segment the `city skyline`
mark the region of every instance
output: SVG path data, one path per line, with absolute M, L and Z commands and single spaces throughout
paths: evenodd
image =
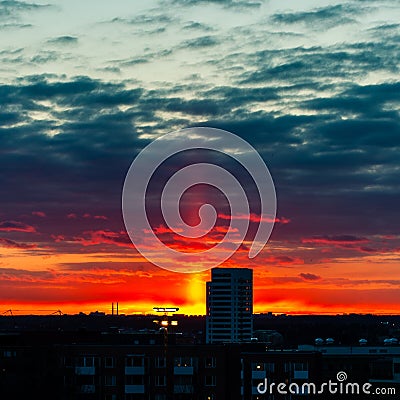
M 132 160 L 149 142 L 165 133 L 192 126 L 223 128 L 247 140 L 262 156 L 276 185 L 278 207 L 274 230 L 264 250 L 254 259 L 247 258 L 251 235 L 222 267 L 252 268 L 254 276 L 254 312 L 297 313 L 361 313 L 398 314 L 400 244 L 398 207 L 400 166 L 399 69 L 400 5 L 398 1 L 346 1 L 314 0 L 302 5 L 295 1 L 164 0 L 140 2 L 120 1 L 116 4 L 89 0 L 81 3 L 62 0 L 0 2 L 0 186 L 0 311 L 11 309 L 21 313 L 61 310 L 66 313 L 108 311 L 112 302 L 119 302 L 121 313 L 150 312 L 155 305 L 178 305 L 184 314 L 205 314 L 205 282 L 209 280 L 210 271 L 194 274 L 176 274 L 151 265 L 135 249 L 125 231 L 121 210 L 121 196 L 124 179 Z M 197 252 L 214 246 L 226 232 L 229 219 L 223 199 L 217 224 L 206 240 L 185 240 L 171 233 L 161 222 L 153 225 L 158 236 L 173 249 Z M 198 209 L 208 198 L 219 199 L 202 188 L 183 199 L 182 210 L 189 224 L 198 222 Z M 261 217 L 256 211 L 248 216 L 252 231 Z

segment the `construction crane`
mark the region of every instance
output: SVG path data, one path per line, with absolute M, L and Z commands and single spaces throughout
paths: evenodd
M 11 318 L 11 323 L 14 328 L 18 327 L 17 326 L 16 322 L 12 309 L 10 309 L 5 311 L 1 314 L 4 315 L 8 314 Z
M 14 309 L 14 312 L 26 312 L 28 311 L 33 312 L 31 311 L 43 313 L 45 312 L 50 313 L 47 315 L 53 315 L 57 314 L 60 315 L 64 315 L 64 313 L 60 310 L 38 309 L 29 309 L 22 310 Z M 10 316 L 14 316 L 12 308 L 3 312 L 2 315 L 9 314 Z
M 57 314 L 61 316 L 61 315 L 65 315 L 64 314 L 61 310 L 57 310 L 53 312 L 49 315 L 53 315 Z

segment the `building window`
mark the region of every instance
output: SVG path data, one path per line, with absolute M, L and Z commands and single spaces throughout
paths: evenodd
M 115 365 L 115 361 L 114 357 L 105 357 L 105 368 L 113 368 Z
M 157 357 L 156 360 L 156 367 L 160 368 L 164 368 L 166 365 L 166 358 L 164 357 Z
M 144 366 L 144 356 L 142 355 L 130 355 L 132 356 L 127 356 L 125 361 L 126 363 L 124 364 L 128 367 L 140 367 Z
M 166 400 L 167 398 L 166 399 L 166 394 L 155 394 L 155 400 Z
M 174 366 L 177 367 L 186 367 L 193 366 L 192 363 L 192 358 L 190 357 L 176 357 L 174 360 Z
M 78 357 L 76 366 L 77 365 L 79 367 L 98 367 L 99 365 L 99 357 L 91 356 L 84 356 L 82 357 Z
M 116 386 L 116 376 L 106 375 L 104 377 L 104 382 L 105 386 Z
M 297 371 L 308 371 L 308 363 L 294 363 L 294 370 Z
M 264 365 L 265 367 L 265 371 L 267 371 L 273 373 L 275 370 L 275 364 L 270 362 L 269 363 L 265 363 Z
M 16 357 L 16 351 L 9 350 L 5 350 L 1 353 L 3 353 L 3 357 L 5 358 L 9 358 Z
M 284 365 L 284 372 L 291 372 L 292 368 L 292 363 L 288 362 L 285 362 Z
M 129 393 L 131 394 L 125 394 L 125 400 L 144 400 L 146 399 L 144 395 L 142 394 L 135 394 Z
M 64 360 L 64 366 L 67 367 L 72 367 L 73 365 L 73 361 L 72 357 L 65 357 Z
M 83 385 L 85 386 L 86 385 L 90 386 L 95 385 L 95 376 L 91 375 L 77 375 L 76 378 L 76 385 L 80 386 Z
M 252 362 L 252 370 L 255 371 L 263 371 L 265 370 L 265 366 L 264 363 L 258 362 Z
M 125 378 L 126 385 L 144 385 L 144 376 L 142 375 L 127 375 Z
M 161 375 L 157 375 L 156 377 L 155 375 L 155 386 L 160 387 L 165 387 L 166 385 L 166 376 Z
M 274 363 L 267 363 L 257 362 L 253 362 L 252 365 L 252 370 L 255 371 L 259 371 L 274 372 L 275 368 L 275 367 Z
M 216 366 L 216 358 L 211 356 L 205 358 L 205 367 L 208 368 L 215 368 Z
M 193 379 L 191 375 L 178 375 L 174 377 L 174 386 L 192 386 L 193 382 Z
M 205 386 L 216 386 L 216 376 L 212 375 L 206 375 L 205 378 Z
M 117 400 L 117 395 L 115 394 L 107 394 L 104 396 L 104 400 Z

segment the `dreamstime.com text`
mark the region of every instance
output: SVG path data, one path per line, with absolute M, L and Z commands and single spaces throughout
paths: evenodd
M 336 377 L 337 381 L 328 380 L 330 381 L 317 384 L 311 382 L 299 383 L 294 382 L 290 383 L 277 383 L 273 382 L 269 383 L 267 377 L 257 385 L 257 390 L 259 394 L 274 394 L 285 395 L 289 394 L 298 395 L 324 394 L 353 395 L 363 394 L 366 395 L 390 395 L 392 396 L 396 394 L 396 389 L 392 387 L 374 387 L 369 383 L 344 382 L 347 380 L 347 374 L 341 370 Z

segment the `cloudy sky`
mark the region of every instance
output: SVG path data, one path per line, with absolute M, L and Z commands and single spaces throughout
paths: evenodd
M 109 310 L 111 301 L 119 301 L 123 312 L 149 312 L 154 305 L 180 305 L 183 313 L 204 313 L 204 283 L 210 274 L 176 274 L 154 266 L 138 254 L 126 234 L 121 213 L 121 189 L 130 164 L 141 149 L 162 134 L 190 126 L 205 126 L 227 129 L 248 141 L 262 155 L 275 182 L 278 200 L 277 221 L 269 243 L 257 258 L 249 260 L 244 245 L 224 265 L 253 267 L 255 283 L 255 312 L 398 312 L 400 273 L 399 201 L 400 197 L 400 80 L 400 0 L 323 1 L 267 0 L 173 0 L 143 1 L 55 0 L 36 2 L 2 0 L 0 8 L 0 313 L 8 309 L 44 313 L 59 309 L 67 312 Z M 200 243 L 180 241 L 158 226 L 160 236 L 169 246 L 197 251 Z

